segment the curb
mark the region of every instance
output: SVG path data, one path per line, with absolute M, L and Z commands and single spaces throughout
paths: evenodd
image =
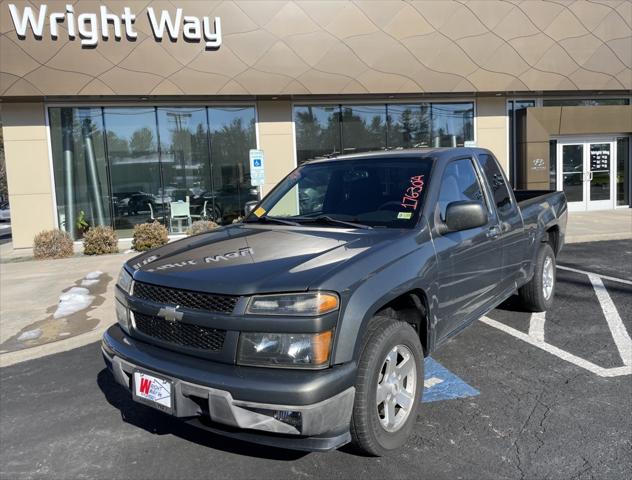
M 585 235 L 574 235 L 566 236 L 565 241 L 566 244 L 579 243 L 584 243 L 598 241 L 619 240 L 623 240 L 632 239 L 632 233 L 622 233 L 587 234 Z

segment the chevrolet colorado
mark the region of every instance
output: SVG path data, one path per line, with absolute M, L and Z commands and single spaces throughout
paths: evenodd
M 422 394 L 424 359 L 455 334 L 517 292 L 527 310 L 542 311 L 550 307 L 555 291 L 556 254 L 562 249 L 567 218 L 566 198 L 562 192 L 512 190 L 491 151 L 477 148 L 455 148 L 368 153 L 307 162 L 289 174 L 256 206 L 243 222 L 174 242 L 128 261 L 121 270 L 116 289 L 116 324 L 108 329 L 102 339 L 102 354 L 116 381 L 131 391 L 133 399 L 212 431 L 248 441 L 294 449 L 329 450 L 350 442 L 368 454 L 382 455 L 403 445 L 415 425 Z

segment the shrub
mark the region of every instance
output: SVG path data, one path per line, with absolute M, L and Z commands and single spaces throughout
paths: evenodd
M 218 224 L 212 221 L 208 220 L 200 220 L 192 223 L 190 227 L 186 231 L 187 235 L 194 235 L 211 231 L 212 230 L 218 228 Z
M 168 231 L 166 227 L 155 220 L 153 223 L 146 223 L 135 225 L 133 235 L 132 248 L 137 251 L 144 251 L 159 247 L 168 243 Z
M 33 254 L 36 259 L 56 259 L 70 257 L 74 255 L 73 240 L 67 232 L 58 229 L 39 232 L 34 238 Z
M 83 243 L 84 247 L 84 254 L 89 255 L 101 255 L 105 254 L 118 253 L 118 237 L 115 231 L 111 227 L 105 226 L 97 226 L 89 229 L 84 235 Z

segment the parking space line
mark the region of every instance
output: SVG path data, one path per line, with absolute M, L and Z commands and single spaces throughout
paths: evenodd
M 485 316 L 479 320 L 487 325 L 498 329 L 556 356 L 561 359 L 587 370 L 601 377 L 614 377 L 632 374 L 632 365 L 626 365 L 622 367 L 604 368 L 556 347 L 541 340 L 537 340 L 529 335 Z
M 544 332 L 545 318 L 546 312 L 536 312 L 531 315 L 529 330 L 529 336 L 535 340 L 540 342 L 544 342 Z
M 588 277 L 592 284 L 609 327 L 623 363 L 628 366 L 632 365 L 632 341 L 613 302 L 600 277 L 594 274 L 588 274 Z
M 586 275 L 591 275 L 599 277 L 599 278 L 615 282 L 624 283 L 622 284 L 632 285 L 632 281 L 615 277 L 599 274 L 569 267 L 560 265 L 556 265 L 558 269 L 569 271 Z

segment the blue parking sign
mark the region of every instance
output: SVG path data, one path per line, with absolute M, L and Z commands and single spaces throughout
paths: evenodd
M 264 156 L 263 150 L 251 149 L 249 152 L 250 167 L 251 183 L 252 186 L 260 186 L 265 184 Z

